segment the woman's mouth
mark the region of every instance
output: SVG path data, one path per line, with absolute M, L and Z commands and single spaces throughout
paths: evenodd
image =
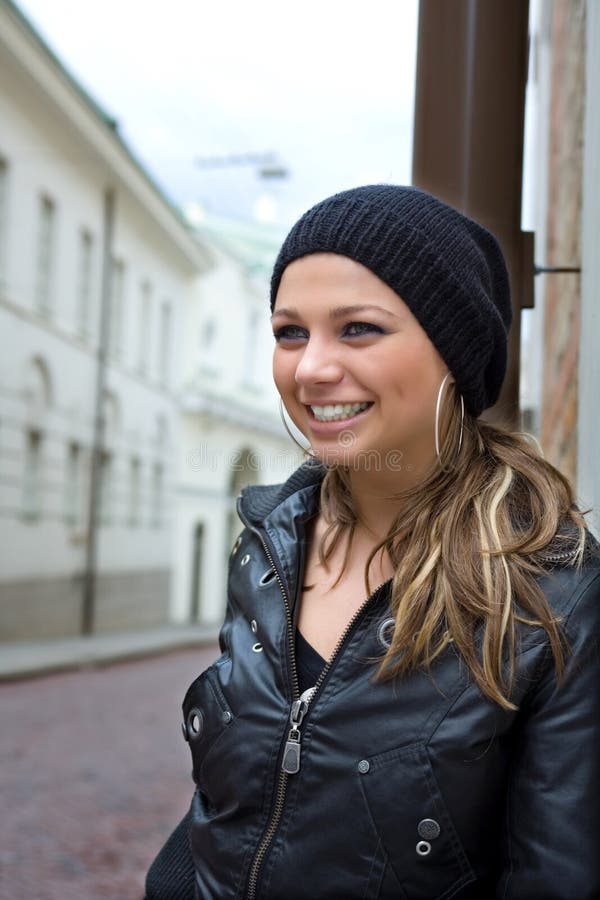
M 352 418 L 373 404 L 370 402 L 357 402 L 353 403 L 318 405 L 308 405 L 316 421 L 323 423 L 337 421 L 341 421 Z

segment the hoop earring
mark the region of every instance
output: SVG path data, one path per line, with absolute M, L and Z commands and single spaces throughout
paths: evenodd
M 281 396 L 279 396 L 279 411 L 282 422 L 285 429 L 290 438 L 303 453 L 309 456 L 313 456 L 310 444 L 306 447 L 301 444 L 296 438 L 292 432 L 285 418 L 283 402 Z
M 439 425 L 440 412 L 442 397 L 444 388 L 448 379 L 452 375 L 449 371 L 444 377 L 439 387 L 436 405 L 435 422 L 434 431 L 436 456 L 441 467 L 442 463 L 440 452 Z M 456 456 L 459 454 L 462 446 L 464 425 L 464 400 L 461 393 L 460 397 L 461 403 L 461 421 L 458 446 Z

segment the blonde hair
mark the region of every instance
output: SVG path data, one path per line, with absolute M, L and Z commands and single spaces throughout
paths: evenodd
M 396 623 L 389 648 L 379 662 L 376 678 L 384 681 L 432 664 L 451 641 L 485 695 L 505 709 L 517 708 L 510 698 L 514 680 L 517 622 L 540 627 L 546 631 L 559 679 L 563 672 L 566 642 L 558 621 L 536 579 L 554 562 L 581 566 L 586 536 L 584 517 L 576 508 L 572 489 L 566 478 L 543 457 L 525 436 L 465 415 L 462 444 L 457 454 L 461 425 L 460 398 L 453 389 L 447 419 L 442 425 L 441 461 L 418 486 L 394 496 L 405 500 L 385 539 L 373 549 L 365 567 L 366 594 L 371 594 L 368 569 L 377 552 L 386 550 L 396 571 L 392 579 L 391 606 Z M 321 489 L 321 510 L 327 525 L 318 552 L 325 567 L 339 541 L 348 539 L 339 579 L 346 567 L 357 519 L 350 488 L 349 469 L 335 465 L 327 470 Z

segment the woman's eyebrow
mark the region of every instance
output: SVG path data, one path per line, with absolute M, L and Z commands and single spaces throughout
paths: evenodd
M 334 320 L 343 317 L 360 313 L 367 311 L 383 313 L 385 315 L 392 318 L 398 318 L 395 314 L 377 305 L 371 304 L 354 304 L 356 305 L 340 306 L 332 308 L 329 313 L 329 317 Z M 301 318 L 301 314 L 295 308 L 281 308 L 273 312 L 271 319 L 279 317 Z
M 330 310 L 329 317 L 333 319 L 341 318 L 347 315 L 352 315 L 368 311 L 377 312 L 382 313 L 388 317 L 397 318 L 393 313 L 375 304 L 357 304 L 353 305 L 336 307 Z
M 271 320 L 280 317 L 299 318 L 299 314 L 297 310 L 290 308 L 280 308 L 274 311 L 271 316 Z

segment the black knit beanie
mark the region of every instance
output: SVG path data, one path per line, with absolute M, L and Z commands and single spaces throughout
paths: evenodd
M 282 274 L 286 266 L 295 259 L 316 252 L 334 252 L 351 258 L 367 267 L 401 297 L 411 310 L 448 366 L 464 399 L 466 409 L 475 417 L 496 402 L 505 373 L 507 354 L 507 333 L 512 319 L 509 280 L 506 265 L 497 240 L 488 230 L 433 196 L 414 187 L 379 184 L 346 190 L 322 201 L 307 211 L 291 229 L 276 259 L 271 282 L 271 310 L 274 306 Z

